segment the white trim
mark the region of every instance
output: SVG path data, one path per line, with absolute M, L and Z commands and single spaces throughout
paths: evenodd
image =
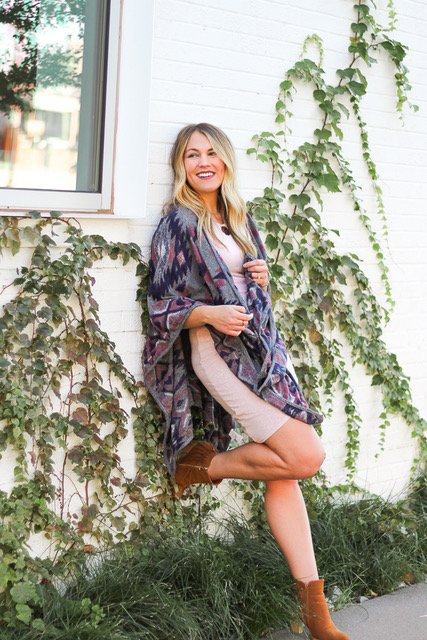
M 117 217 L 138 218 L 145 218 L 147 190 L 150 110 L 151 69 L 155 0 L 123 0 L 122 29 L 122 40 L 120 50 L 120 66 L 118 114 L 114 171 L 114 185 L 113 208 L 114 213 Z
M 121 20 L 121 0 L 111 0 L 110 7 L 110 19 L 108 41 L 108 63 L 105 98 L 106 102 L 104 129 L 104 145 L 102 179 L 101 203 L 98 209 L 105 210 L 110 210 L 112 207 L 112 190 L 115 134 L 116 130 L 116 105 L 118 70 L 119 61 Z M 115 132 L 110 136 L 109 132 Z
M 7 214 L 31 210 L 59 210 L 64 213 L 80 211 L 85 212 L 110 211 L 112 207 L 112 187 L 114 148 L 115 136 L 108 133 L 115 131 L 116 109 L 117 74 L 118 67 L 119 51 L 120 16 L 121 0 L 111 0 L 108 40 L 108 63 L 106 81 L 106 93 L 102 181 L 102 193 L 91 193 L 66 191 L 0 188 L 0 211 Z
M 6 211 L 9 213 L 14 210 L 18 211 L 27 210 L 53 210 L 68 211 L 73 210 L 92 211 L 101 209 L 101 193 L 92 193 L 61 191 L 15 189 L 0 189 L 1 207 L 0 211 Z

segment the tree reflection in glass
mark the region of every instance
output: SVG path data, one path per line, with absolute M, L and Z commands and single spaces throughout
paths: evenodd
M 100 159 L 106 50 L 106 34 L 109 0 L 0 0 L 0 187 L 5 188 L 93 191 L 100 191 Z

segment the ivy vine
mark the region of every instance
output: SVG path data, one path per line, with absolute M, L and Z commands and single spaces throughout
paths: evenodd
M 291 353 L 299 361 L 298 376 L 312 403 L 318 403 L 321 392 L 326 400 L 326 409 L 330 415 L 336 384 L 344 395 L 347 420 L 347 454 L 345 463 L 350 478 L 354 475 L 359 448 L 359 433 L 361 418 L 354 396 L 349 367 L 342 353 L 343 340 L 350 345 L 353 361 L 364 365 L 374 385 L 381 388 L 383 408 L 380 417 L 380 445 L 384 445 L 390 414 L 400 413 L 409 425 L 420 446 L 420 458 L 414 461 L 414 466 L 427 459 L 426 424 L 413 404 L 408 380 L 394 354 L 389 352 L 381 335 L 394 303 L 381 241 L 358 194 L 360 189 L 341 144 L 344 137 L 342 118 L 353 118 L 359 127 L 363 155 L 376 195 L 377 211 L 382 221 L 382 241 L 387 241 L 387 224 L 377 168 L 372 156 L 366 125 L 361 114 L 361 101 L 369 86 L 364 67 L 371 67 L 382 48 L 396 68 L 397 111 L 401 112 L 409 91 L 408 70 L 403 63 L 408 48 L 391 37 L 396 18 L 393 2 L 389 2 L 389 25 L 385 28 L 377 22 L 372 10 L 374 3 L 367 4 L 360 1 L 354 2 L 355 20 L 352 24 L 347 64 L 336 71 L 338 81 L 334 85 L 326 83 L 322 67 L 323 49 L 321 40 L 316 34 L 307 38 L 303 51 L 306 55 L 309 43 L 318 46 L 320 62 L 304 57 L 288 70 L 282 82 L 275 108 L 275 122 L 282 128 L 274 132 L 266 131 L 252 137 L 256 145 L 247 152 L 271 166 L 271 182 L 261 197 L 254 198 L 248 206 L 264 233 L 270 256 L 269 266 L 273 281 L 272 292 L 279 328 L 286 337 Z M 364 227 L 382 273 L 381 278 L 385 288 L 386 306 L 380 305 L 355 253 L 339 254 L 332 238 L 337 231 L 327 228 L 322 220 L 323 193 L 346 191 Z M 290 151 L 289 140 L 292 102 L 300 84 L 309 85 L 319 114 L 319 123 L 313 133 L 313 137 Z
M 34 247 L 30 263 L 20 269 L 16 278 L 1 291 L 14 287 L 14 297 L 3 306 L 0 322 L 0 450 L 15 460 L 13 489 L 9 492 L 0 491 L 0 620 L 4 624 L 29 623 L 39 601 L 38 586 L 40 579 L 48 581 L 68 576 L 84 556 L 123 538 L 137 529 L 140 533 L 164 518 L 164 504 L 152 497 L 159 493 L 170 503 L 160 450 L 161 430 L 159 413 L 139 382 L 127 371 L 112 342 L 100 326 L 99 309 L 93 294 L 94 278 L 90 271 L 95 261 L 106 258 L 137 261 L 141 285 L 138 295 L 143 300 L 145 296 L 146 268 L 136 244 L 109 243 L 100 236 L 86 236 L 77 221 L 60 219 L 57 211 L 42 219 L 38 212 L 31 212 L 28 217 L 0 218 L 0 250 L 16 254 L 24 241 Z M 134 479 L 127 476 L 117 451 L 129 428 L 133 429 L 138 472 Z M 48 555 L 42 558 L 33 558 L 28 549 L 29 538 L 39 532 L 47 539 Z M 129 416 L 123 408 L 123 396 L 130 396 L 133 416 Z M 33 623 L 39 629 L 42 622 L 35 617 Z

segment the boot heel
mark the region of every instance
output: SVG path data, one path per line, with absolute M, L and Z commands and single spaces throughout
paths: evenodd
M 296 621 L 293 621 L 289 624 L 290 630 L 293 634 L 301 635 L 303 633 L 304 627 L 303 623 L 298 620 L 294 620 Z
M 310 633 L 310 640 L 349 640 L 349 636 L 337 629 L 332 620 L 329 613 L 323 590 L 324 584 L 324 580 L 317 580 L 311 581 L 307 584 L 297 580 L 296 585 L 297 594 L 302 608 L 302 618 Z

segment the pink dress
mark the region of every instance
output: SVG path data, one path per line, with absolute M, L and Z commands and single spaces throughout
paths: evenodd
M 256 442 L 264 442 L 289 420 L 288 416 L 259 397 L 234 375 L 225 362 L 219 355 L 216 350 L 210 333 L 206 326 L 200 326 L 189 330 L 193 368 L 197 376 L 209 392 L 240 425 L 248 436 Z M 247 290 L 243 268 L 244 254 L 231 235 L 227 235 L 222 231 L 220 223 L 215 223 L 215 230 L 224 245 L 211 238 L 212 243 L 227 265 L 235 283 L 242 297 L 246 302 Z M 293 369 L 289 368 L 294 374 Z

